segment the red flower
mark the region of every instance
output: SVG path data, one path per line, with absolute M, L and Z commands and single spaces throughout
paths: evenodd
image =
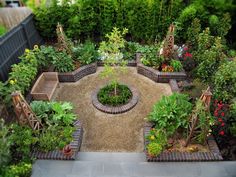
M 218 108 L 221 109 L 223 108 L 223 104 L 218 103 Z
M 221 124 L 222 127 L 226 125 L 225 124 L 223 121 Z
M 226 133 L 223 131 L 221 131 L 220 130 L 219 135 L 223 135 L 222 136 Z
M 217 117 L 218 115 L 218 111 L 216 109 L 214 112 L 214 116 Z
M 222 111 L 221 116 L 225 116 L 225 113 L 223 112 Z
M 184 57 L 188 57 L 192 58 L 192 54 L 188 52 L 187 51 L 184 55 Z
M 219 123 L 220 122 L 223 122 L 222 118 L 218 118 Z
M 184 47 L 184 50 L 187 51 L 188 49 L 188 47 Z

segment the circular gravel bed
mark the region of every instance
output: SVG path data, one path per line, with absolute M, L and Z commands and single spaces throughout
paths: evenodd
M 85 77 L 74 83 L 60 83 L 60 88 L 57 89 L 54 95 L 54 100 L 61 101 L 69 101 L 73 103 L 75 107 L 74 111 L 78 116 L 83 125 L 84 133 L 82 142 L 81 151 L 85 151 L 87 152 L 92 151 L 115 152 L 143 152 L 144 148 L 143 129 L 146 118 L 151 110 L 152 110 L 153 104 L 160 100 L 163 95 L 168 95 L 172 94 L 169 84 L 161 83 L 156 83 L 149 79 L 137 73 L 137 69 L 129 67 L 127 73 L 120 76 L 118 80 L 119 82 L 130 85 L 135 86 L 140 93 L 138 102 L 134 108 L 127 112 L 120 114 L 107 114 L 96 109 L 92 104 L 91 95 L 98 86 L 103 86 L 109 81 L 98 76 L 102 69 L 103 68 L 99 67 L 96 73 Z

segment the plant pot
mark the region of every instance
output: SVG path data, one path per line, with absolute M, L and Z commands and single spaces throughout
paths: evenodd
M 73 151 L 70 145 L 66 145 L 63 149 L 62 151 L 64 155 L 68 156 L 72 156 L 73 155 Z

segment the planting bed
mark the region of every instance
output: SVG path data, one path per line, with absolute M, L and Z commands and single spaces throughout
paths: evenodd
M 77 157 L 77 153 L 80 149 L 80 148 L 82 141 L 83 134 L 83 130 L 81 122 L 77 120 L 78 121 L 75 121 L 74 125 L 76 128 L 75 132 L 73 134 L 73 140 L 70 144 L 71 147 L 73 152 L 72 156 L 67 156 L 63 154 L 61 150 L 57 150 L 51 151 L 46 153 L 35 150 L 32 153 L 32 157 L 38 159 L 44 159 L 61 160 L 75 160 Z
M 138 102 L 139 98 L 139 94 L 138 90 L 134 87 L 132 86 L 128 86 L 132 94 L 132 98 L 131 99 L 127 104 L 120 106 L 114 106 L 116 107 L 104 105 L 101 103 L 99 101 L 97 97 L 99 91 L 102 87 L 97 88 L 92 94 L 92 104 L 99 110 L 106 113 L 114 114 L 118 114 L 126 112 L 132 109 Z
M 210 152 L 165 152 L 165 151 L 156 157 L 149 157 L 146 151 L 146 158 L 148 162 L 152 162 L 171 161 L 218 161 L 223 160 L 217 145 L 213 137 L 212 136 L 207 138 L 207 143 L 209 151 Z M 149 142 L 149 141 L 145 139 L 145 138 L 149 133 L 152 127 L 152 124 L 150 123 L 145 123 L 144 130 L 144 132 L 145 146 L 150 143 Z

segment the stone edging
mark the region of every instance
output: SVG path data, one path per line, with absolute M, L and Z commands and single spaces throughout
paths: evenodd
M 78 152 L 80 149 L 81 144 L 82 142 L 83 130 L 81 122 L 78 120 L 74 122 L 74 125 L 76 128 L 75 132 L 73 134 L 73 140 L 70 144 L 71 148 L 72 148 L 73 154 L 72 156 L 67 156 L 63 154 L 60 150 L 56 150 L 48 152 L 42 152 L 35 150 L 32 151 L 31 157 L 38 159 L 43 159 L 60 160 L 75 160 L 77 157 Z
M 157 157 L 149 157 L 147 153 L 146 151 L 146 160 L 149 162 L 162 162 L 179 161 L 183 162 L 184 161 L 219 161 L 223 160 L 218 147 L 213 137 L 209 137 L 207 141 L 207 142 L 210 152 L 167 152 L 163 152 Z M 150 143 L 149 142 L 145 137 L 148 135 L 151 129 L 152 125 L 151 123 L 145 123 L 144 130 L 144 136 L 145 146 Z
M 58 76 L 59 82 L 75 82 L 86 76 L 90 74 L 96 73 L 97 67 L 97 62 L 87 65 L 81 67 L 74 71 L 70 72 L 62 73 L 58 73 Z
M 166 83 L 167 83 L 172 79 L 174 79 L 178 81 L 185 80 L 187 76 L 185 72 L 184 71 L 180 72 L 161 72 L 154 69 L 150 67 L 148 67 L 144 65 L 140 62 L 141 54 L 139 53 L 136 54 L 137 67 L 137 71 L 138 73 L 147 77 L 155 82 Z
M 92 103 L 94 106 L 94 107 L 103 112 L 111 114 L 118 114 L 126 112 L 132 109 L 137 103 L 139 99 L 139 93 L 137 89 L 133 87 L 127 85 L 130 90 L 132 93 L 132 98 L 127 104 L 120 106 L 115 107 L 109 106 L 104 105 L 99 102 L 97 96 L 97 95 L 99 91 L 102 87 L 97 88 L 92 94 Z

